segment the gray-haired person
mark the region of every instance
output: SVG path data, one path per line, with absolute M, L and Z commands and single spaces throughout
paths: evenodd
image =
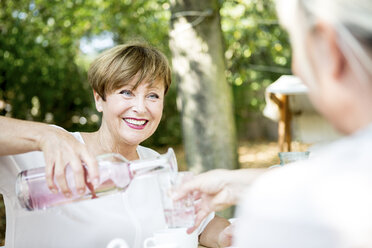
M 326 146 L 315 156 L 306 161 L 291 164 L 282 168 L 271 170 L 256 178 L 260 171 L 243 170 L 231 171 L 211 171 L 200 175 L 178 192 L 178 198 L 191 191 L 198 191 L 201 197 L 202 205 L 199 212 L 199 219 L 210 211 L 240 202 L 237 214 L 238 219 L 233 237 L 235 246 L 239 247 L 312 248 L 319 247 L 323 248 L 372 247 L 372 65 L 372 0 L 276 0 L 277 9 L 281 23 L 289 31 L 293 53 L 293 67 L 295 74 L 299 76 L 308 87 L 311 101 L 321 114 L 336 128 L 346 136 Z M 244 193 L 243 188 L 248 188 Z

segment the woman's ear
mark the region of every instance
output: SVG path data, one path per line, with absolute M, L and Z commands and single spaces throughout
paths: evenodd
M 96 108 L 98 112 L 102 112 L 103 110 L 102 102 L 104 101 L 100 95 L 94 90 L 93 89 L 93 93 L 95 102 Z
M 339 38 L 337 33 L 333 27 L 328 24 L 324 22 L 320 22 L 317 26 L 317 30 L 318 36 L 322 38 L 324 43 L 324 52 L 329 56 L 328 61 L 330 63 L 328 68 L 331 74 L 330 75 L 336 79 L 340 79 L 340 78 L 345 72 L 346 67 L 347 63 L 346 59 L 340 47 Z

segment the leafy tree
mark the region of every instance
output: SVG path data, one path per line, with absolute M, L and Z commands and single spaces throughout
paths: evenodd
M 275 7 L 272 0 L 241 0 L 237 1 L 229 0 L 225 0 L 221 9 L 222 23 L 221 23 L 226 45 L 226 50 L 225 55 L 227 63 L 227 79 L 233 86 L 235 113 L 239 137 L 244 139 L 244 135 L 247 123 L 256 120 L 257 116 L 261 114 L 265 104 L 264 99 L 264 91 L 267 86 L 278 78 L 281 74 L 291 74 L 290 65 L 291 57 L 287 34 L 279 25 L 275 11 Z
M 75 128 L 80 124 L 91 122 L 90 115 L 92 114 L 89 88 L 85 79 L 85 72 L 78 67 L 75 61 L 78 50 L 79 40 L 86 31 L 90 29 L 90 23 L 86 20 L 95 14 L 89 8 L 89 1 L 66 1 L 19 1 L 1 1 L 0 17 L 1 21 L 0 28 L 1 32 L 0 45 L 0 90 L 0 99 L 7 105 L 1 110 L 1 114 L 25 119 L 57 123 L 67 128 Z

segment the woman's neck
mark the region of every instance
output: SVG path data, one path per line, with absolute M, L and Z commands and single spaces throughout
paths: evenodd
M 105 127 L 101 126 L 99 130 L 95 132 L 89 133 L 81 133 L 85 143 L 88 147 L 89 151 L 96 156 L 107 153 L 118 153 L 125 157 L 126 159 L 131 160 L 136 160 L 140 158 L 137 152 L 137 145 L 131 145 L 121 142 L 108 131 Z

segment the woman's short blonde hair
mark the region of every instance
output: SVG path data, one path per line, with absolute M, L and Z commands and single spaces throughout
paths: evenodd
M 119 45 L 105 51 L 96 58 L 92 63 L 88 71 L 88 80 L 92 88 L 105 100 L 106 95 L 122 87 L 135 80 L 134 89 L 141 83 L 145 82 L 150 84 L 156 80 L 163 80 L 165 91 L 166 93 L 171 83 L 171 70 L 167 58 L 163 53 L 147 44 L 143 43 L 132 43 L 130 44 Z

